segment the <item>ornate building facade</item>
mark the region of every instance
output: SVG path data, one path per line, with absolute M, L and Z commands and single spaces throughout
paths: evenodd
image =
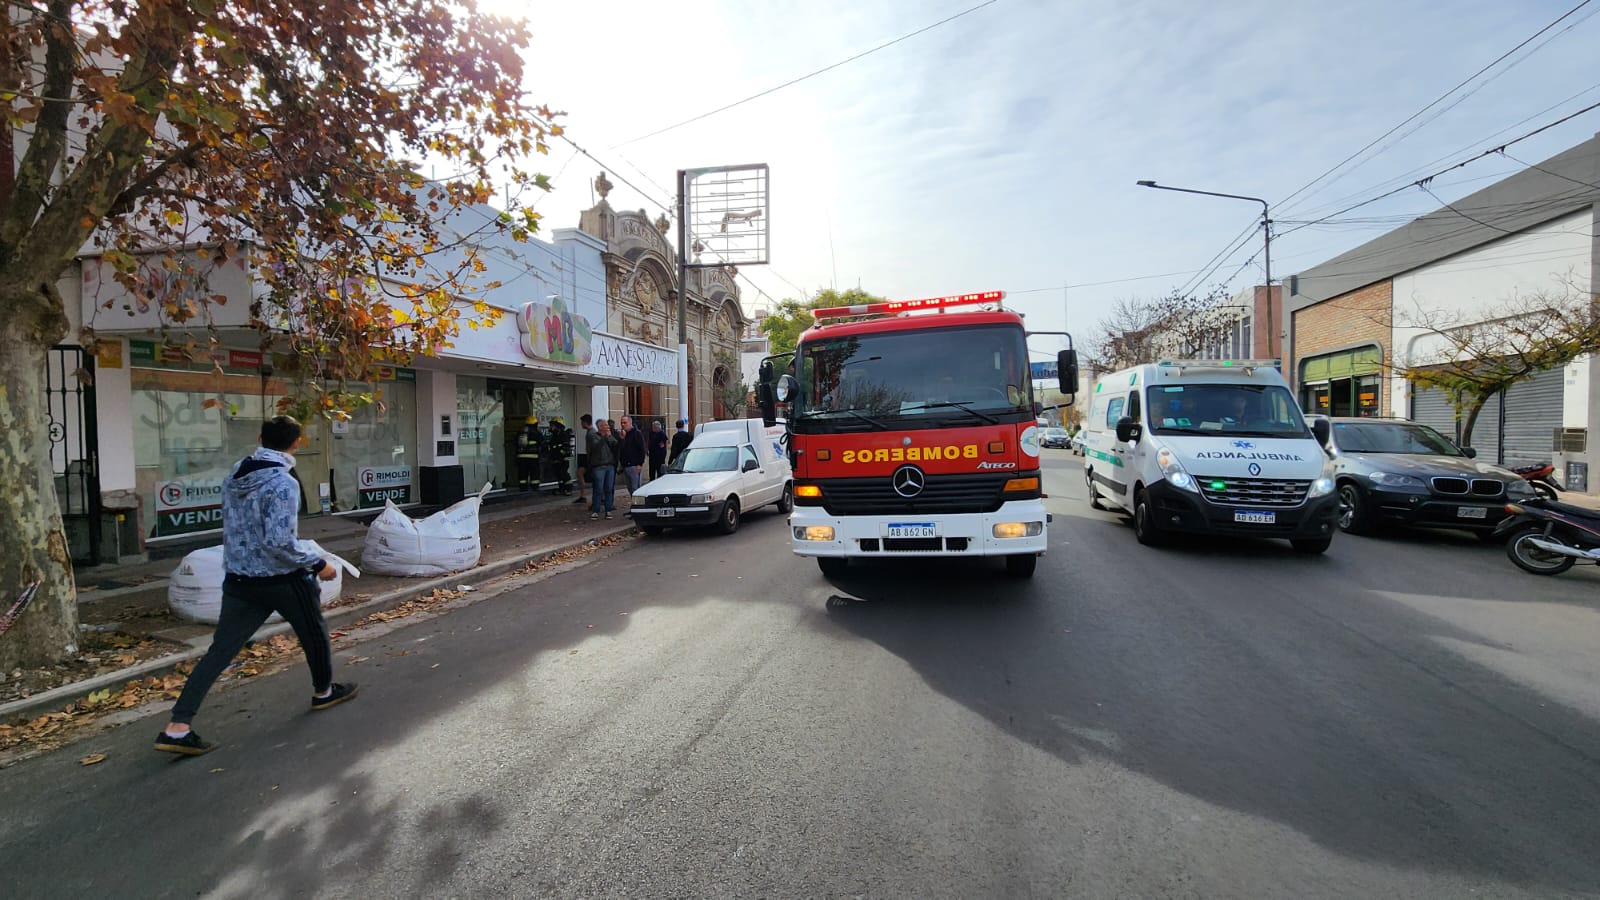
M 606 200 L 612 186 L 603 173 L 593 182 L 600 201 L 580 216 L 580 230 L 606 243 L 603 258 L 608 332 L 667 349 L 676 349 L 678 339 L 677 296 L 681 281 L 676 264 L 676 252 L 667 236 L 672 227 L 664 214 L 652 221 L 645 210 L 617 212 Z M 743 415 L 739 347 L 748 322 L 740 303 L 740 294 L 733 267 L 719 268 L 693 268 L 687 271 L 687 324 L 690 418 L 695 423 Z M 613 419 L 625 413 L 638 420 L 661 419 L 670 427 L 680 408 L 676 387 L 642 384 L 610 389 L 609 407 Z

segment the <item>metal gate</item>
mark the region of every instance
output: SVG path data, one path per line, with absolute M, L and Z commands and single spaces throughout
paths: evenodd
M 1475 424 L 1472 445 L 1479 450 L 1479 459 L 1502 466 L 1551 461 L 1554 432 L 1562 426 L 1565 368 L 1548 370 L 1527 381 L 1514 385 L 1485 404 Z M 1413 397 L 1411 418 L 1421 424 L 1429 425 L 1448 437 L 1459 440 L 1459 424 L 1454 407 L 1443 390 L 1418 390 Z
M 53 480 L 74 563 L 95 566 L 101 561 L 102 500 L 98 475 L 97 416 L 93 376 L 94 360 L 79 347 L 58 345 L 48 352 L 45 376 L 46 408 Z
M 1454 405 L 1446 392 L 1436 389 L 1413 389 L 1411 419 L 1420 424 L 1428 425 L 1453 441 L 1460 443 L 1460 425 Z M 1497 463 L 1501 439 L 1501 395 L 1495 395 L 1485 404 L 1474 424 L 1471 445 L 1479 450 L 1479 458 L 1486 462 Z
M 1565 382 L 1565 367 L 1541 372 L 1528 381 L 1513 385 L 1506 392 L 1502 433 L 1502 464 L 1513 465 L 1550 462 L 1553 456 L 1553 436 L 1563 423 L 1563 405 Z

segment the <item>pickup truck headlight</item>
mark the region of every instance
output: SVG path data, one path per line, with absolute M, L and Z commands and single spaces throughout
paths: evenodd
M 1158 452 L 1157 461 L 1164 476 L 1168 483 L 1182 490 L 1198 493 L 1199 489 L 1195 480 L 1184 468 L 1174 453 L 1169 448 L 1163 448 Z
M 712 493 L 703 493 L 699 494 L 690 495 L 689 500 L 690 505 L 703 505 L 717 502 L 717 497 Z

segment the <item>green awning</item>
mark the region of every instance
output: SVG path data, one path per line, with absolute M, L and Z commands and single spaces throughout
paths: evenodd
M 1381 372 L 1381 350 L 1376 345 L 1344 351 L 1309 358 L 1301 362 L 1301 383 L 1317 382 Z

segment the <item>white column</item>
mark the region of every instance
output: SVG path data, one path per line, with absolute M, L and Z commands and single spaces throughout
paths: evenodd
M 457 441 L 458 416 L 456 410 L 456 376 L 454 372 L 419 370 L 417 374 L 418 465 L 422 467 L 450 466 L 459 464 L 459 453 L 438 454 L 438 441 L 450 441 L 453 452 Z M 449 423 L 449 434 L 444 434 L 446 418 Z
M 100 487 L 102 494 L 118 491 L 134 491 L 136 486 L 131 377 L 126 340 L 119 338 L 101 338 L 105 348 L 96 361 L 95 372 L 95 393 Z

